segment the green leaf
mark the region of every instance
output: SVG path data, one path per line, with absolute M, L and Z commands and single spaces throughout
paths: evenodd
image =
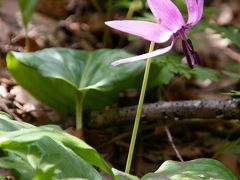
M 235 44 L 239 49 L 240 47 L 240 30 L 239 25 L 233 26 L 219 26 L 214 24 L 210 24 L 204 20 L 200 22 L 189 32 L 196 32 L 201 31 L 207 28 L 209 28 L 213 29 L 217 33 L 222 35 L 222 36 L 227 38 L 231 40 L 233 44 Z M 211 11 L 210 8 L 209 10 Z
M 0 146 L 7 146 L 12 143 L 31 143 L 37 141 L 42 138 L 45 137 L 50 137 L 53 139 L 62 143 L 68 148 L 69 148 L 75 153 L 87 162 L 98 167 L 107 173 L 113 176 L 113 174 L 111 170 L 106 163 L 97 152 L 95 149 L 90 146 L 80 139 L 77 138 L 63 131 L 60 127 L 51 125 L 46 126 L 36 127 L 29 125 L 29 127 L 26 126 L 26 123 L 14 121 L 10 119 L 7 115 L 4 119 L 4 117 L 0 117 L 1 121 L 0 122 L 0 127 L 3 127 L 0 131 Z M 25 126 L 25 128 L 19 128 L 19 130 L 15 130 L 10 132 L 8 131 L 4 131 L 4 127 L 14 126 L 15 124 L 18 125 L 22 125 L 21 127 Z
M 240 63 L 230 63 L 232 64 L 228 64 L 224 66 L 224 69 L 228 71 L 235 71 L 240 70 Z
M 11 144 L 5 145 L 1 147 L 2 149 L 10 154 L 9 159 L 11 158 L 12 164 L 10 164 L 8 168 L 15 169 L 20 175 L 26 177 L 25 172 L 22 172 L 24 167 L 27 172 L 28 171 L 29 178 L 24 179 L 32 179 L 33 177 L 36 179 L 52 179 L 52 176 L 59 178 L 65 178 L 76 177 L 97 180 L 102 178 L 95 169 L 89 164 L 76 154 L 69 148 L 65 146 L 60 142 L 54 140 L 49 137 L 42 137 L 42 138 L 32 142 L 27 143 L 21 142 L 16 142 Z M 19 161 L 20 159 L 23 165 L 23 167 L 19 166 L 22 165 L 19 163 L 14 163 Z
M 240 63 L 232 63 L 234 64 L 229 64 L 225 66 L 223 71 L 222 72 L 222 73 L 231 78 L 233 78 L 240 79 L 240 72 L 239 74 L 240 68 Z
M 214 29 L 217 32 L 221 34 L 225 37 L 229 38 L 239 49 L 240 47 L 240 32 L 239 34 L 240 30 L 239 27 L 233 26 L 226 27 L 214 25 L 211 24 L 210 26 L 209 24 L 210 28 Z
M 55 165 L 57 170 L 61 170 L 58 172 L 56 176 L 60 178 L 64 178 L 77 177 L 95 180 L 97 180 L 101 179 L 101 177 L 96 170 L 85 161 L 79 156 L 73 152 L 70 148 L 68 148 L 60 143 L 51 139 L 50 137 L 43 137 L 34 143 L 39 149 L 42 155 L 41 158 L 41 162 L 44 162 L 44 164 L 40 164 L 38 168 L 39 169 L 44 169 L 40 166 L 45 166 L 45 163 Z
M 163 55 L 155 58 L 155 59 L 152 63 L 150 74 L 149 81 L 156 81 L 156 83 L 161 84 L 168 84 L 174 75 L 180 72 L 182 68 L 182 67 L 187 69 L 190 70 L 188 67 L 182 64 L 181 65 L 180 59 L 181 61 L 181 57 L 174 54 L 166 54 L 168 55 Z
M 152 62 L 152 65 L 150 75 L 150 81 L 154 84 L 168 84 L 174 75 L 179 74 L 183 75 L 186 79 L 189 79 L 194 76 L 199 79 L 203 80 L 208 79 L 215 81 L 219 79 L 219 73 L 218 73 L 214 70 L 206 68 L 195 66 L 194 69 L 189 68 L 189 67 L 181 62 L 182 57 L 175 54 L 166 54 L 168 55 L 163 55 L 156 58 L 155 57 L 155 61 Z
M 196 77 L 197 78 L 201 80 L 210 79 L 208 80 L 217 81 L 219 78 L 219 73 L 216 71 L 212 69 L 200 67 L 194 67 L 193 71 L 192 69 L 192 75 L 193 73 Z
M 229 76 L 231 78 L 240 79 L 240 74 L 238 73 L 227 71 L 222 71 L 224 75 L 225 74 L 227 76 Z
M 161 180 L 159 179 L 166 180 L 166 179 L 177 180 L 181 179 L 188 180 L 201 180 L 205 179 L 220 180 L 237 180 L 237 179 L 223 164 L 216 160 L 212 159 L 208 159 L 202 158 L 203 159 L 198 159 L 185 162 L 178 162 L 170 160 L 163 163 L 158 170 L 154 173 L 150 173 L 146 175 L 141 179 L 144 180 Z
M 142 80 L 145 65 L 145 61 L 137 62 L 114 67 L 110 64 L 118 59 L 124 58 L 131 55 L 121 50 L 112 50 L 104 49 L 91 52 L 60 48 L 52 48 L 32 53 L 20 53 L 12 52 L 7 55 L 7 64 L 9 69 L 14 77 L 19 83 L 36 97 L 47 104 L 61 111 L 75 112 L 75 102 L 77 94 L 81 95 L 86 94 L 83 104 L 84 109 L 99 109 L 113 102 L 118 96 L 119 92 L 127 88 L 140 87 Z M 167 84 L 175 74 L 182 74 L 188 79 L 195 75 L 199 78 L 215 80 L 217 79 L 217 74 L 215 71 L 197 67 L 192 70 L 186 65 L 181 63 L 181 57 L 174 54 L 169 54 L 158 57 L 152 63 L 150 75 L 148 83 L 148 87 L 152 87 L 162 83 Z
M 144 67 L 144 61 L 114 67 L 110 64 L 116 60 L 130 56 L 131 55 L 121 50 L 112 50 L 104 49 L 91 52 L 60 48 L 52 48 L 32 53 L 22 53 L 12 52 L 7 55 L 7 64 L 9 69 L 14 77 L 19 83 L 36 97 L 47 104 L 61 111 L 66 111 L 75 112 L 75 102 L 77 93 L 81 94 L 86 93 L 85 99 L 83 103 L 85 108 L 97 109 L 101 108 L 110 103 L 117 98 L 119 92 L 126 88 L 135 87 L 141 84 Z
M 20 172 L 22 172 L 17 174 L 19 180 L 23 180 L 30 179 L 34 176 L 34 169 L 28 164 L 18 156 L 15 153 L 15 156 L 9 157 L 1 157 L 0 160 L 0 167 L 2 168 L 9 169 L 13 169 L 18 171 Z
M 33 125 L 27 123 L 21 122 L 16 121 L 13 123 L 14 120 L 7 114 L 3 112 L 0 112 L 0 131 L 11 131 L 18 130 L 23 128 L 34 127 Z
M 232 96 L 240 96 L 240 91 L 237 91 L 233 90 L 229 93 L 226 93 Z
M 113 170 L 112 168 L 113 172 L 118 179 L 119 180 L 141 180 L 136 176 L 134 176 L 126 173 L 113 168 Z
M 24 25 L 26 28 L 28 24 L 31 20 L 35 6 L 37 2 L 37 0 L 18 0 L 18 3 L 20 8 L 22 20 L 23 25 Z
M 44 180 L 42 179 L 47 180 L 53 180 L 54 178 L 54 173 L 56 169 L 54 166 L 48 166 L 50 167 L 46 167 L 48 168 L 43 170 L 41 169 L 37 169 L 36 174 L 33 178 L 32 180 Z

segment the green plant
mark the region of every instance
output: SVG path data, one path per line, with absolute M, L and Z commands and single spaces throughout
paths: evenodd
M 25 50 L 28 51 L 29 51 L 30 47 L 28 33 L 28 25 L 30 21 L 31 21 L 35 6 L 36 6 L 37 0 L 18 0 L 19 8 L 20 6 L 21 18 L 22 22 L 25 32 Z
M 126 65 L 114 68 L 110 64 L 116 59 L 131 56 L 123 50 L 115 50 L 103 49 L 92 52 L 60 48 L 52 48 L 32 53 L 22 53 L 12 52 L 7 55 L 7 64 L 8 68 L 14 77 L 19 83 L 36 97 L 42 101 L 60 111 L 71 112 L 76 112 L 77 129 L 82 128 L 82 109 L 100 109 L 113 102 L 118 97 L 118 93 L 123 90 L 129 88 L 138 88 L 141 83 L 141 79 L 144 69 L 144 62 L 139 62 L 130 66 Z M 169 54 L 158 58 L 152 64 L 150 75 L 150 80 L 147 87 L 153 87 L 162 83 L 167 84 L 175 74 L 183 74 L 186 78 L 190 78 L 195 75 L 199 78 L 205 79 L 206 78 L 216 80 L 218 75 L 215 71 L 202 68 L 196 68 L 192 70 L 185 65 L 181 64 L 181 57 L 173 54 Z M 204 76 L 198 71 L 204 71 Z
M 34 179 L 47 176 L 46 179 L 65 178 L 74 178 L 101 179 L 99 174 L 91 165 L 97 166 L 108 174 L 113 176 L 112 172 L 106 163 L 100 156 L 95 149 L 91 147 L 81 140 L 64 132 L 60 127 L 51 125 L 38 127 L 22 122 L 13 121 L 9 116 L 1 113 L 0 116 L 0 148 L 4 153 L 4 157 L 0 157 L 0 167 L 4 168 L 13 169 L 17 179 Z
M 7 60 L 8 67 L 17 81 L 39 99 L 53 107 L 61 111 L 76 112 L 77 126 L 78 130 L 82 128 L 82 108 L 99 109 L 112 102 L 117 98 L 119 92 L 127 88 L 135 87 L 138 83 L 143 71 L 143 63 L 139 63 L 132 67 L 124 66 L 117 68 L 113 71 L 113 67 L 111 67 L 111 63 L 117 58 L 130 56 L 129 54 L 121 50 L 110 50 L 104 49 L 91 52 L 60 48 L 52 48 L 33 53 L 8 53 Z
M 39 99 L 60 111 L 75 112 L 77 129 L 81 129 L 83 124 L 82 115 L 83 108 L 88 109 L 99 109 L 113 102 L 117 97 L 119 92 L 130 87 L 139 88 L 144 69 L 144 63 L 140 62 L 133 64 L 114 68 L 110 65 L 115 60 L 131 56 L 132 55 L 121 50 L 113 50 L 103 49 L 92 52 L 81 51 L 61 48 L 52 48 L 33 53 L 20 53 L 12 52 L 8 54 L 7 61 L 9 69 L 17 81 Z M 141 178 L 114 170 L 115 177 L 110 169 L 95 150 L 82 141 L 67 134 L 56 126 L 45 126 L 37 127 L 21 122 L 13 121 L 8 117 L 4 115 L 0 115 L 1 120 L 0 123 L 0 147 L 5 156 L 0 159 L 0 166 L 14 170 L 19 179 L 69 179 L 73 178 L 80 179 L 84 178 L 91 179 L 101 179 L 100 174 L 90 165 L 94 165 L 116 178 L 124 180 L 136 180 Z M 147 86 L 152 87 L 159 84 L 168 84 L 175 74 L 181 74 L 188 79 L 194 76 L 200 79 L 206 79 L 217 80 L 219 75 L 216 71 L 200 67 L 196 67 L 192 69 L 181 63 L 181 57 L 175 54 L 169 54 L 157 58 L 152 62 L 150 58 L 148 59 L 144 81 L 136 118 L 133 136 L 134 142 L 136 139 L 137 129 L 140 119 L 144 96 Z M 201 179 L 205 178 L 212 179 L 236 179 L 229 170 L 216 160 L 210 159 L 197 159 L 192 161 L 182 162 L 166 161 L 156 172 L 147 174 L 141 179 L 145 180 L 152 179 Z M 208 27 L 213 29 L 231 40 L 239 48 L 239 30 L 235 27 L 221 27 L 203 22 L 190 32 L 198 31 Z M 142 9 L 145 5 L 145 1 L 136 0 L 134 1 L 125 0 L 120 3 L 116 3 L 111 0 L 108 0 L 107 19 L 111 16 L 112 8 L 120 7 L 129 7 L 127 18 L 132 17 L 134 11 Z M 18 0 L 21 11 L 22 19 L 26 34 L 26 49 L 29 49 L 27 29 L 28 24 L 31 19 L 37 0 L 23 1 L 25 0 Z M 184 51 L 188 59 L 192 60 L 190 55 L 195 56 L 194 48 L 188 47 Z M 134 147 L 134 143 L 132 143 L 128 163 L 126 169 L 127 173 L 130 171 L 131 159 Z M 239 74 L 226 71 L 222 71 L 225 75 L 239 79 Z M 102 13 L 97 0 L 92 0 L 96 9 Z M 106 29 L 104 41 L 106 45 L 109 35 L 107 29 Z M 181 0 L 175 0 L 182 9 L 185 5 Z M 145 13 L 146 19 L 153 19 L 152 15 Z M 149 52 L 153 51 L 155 45 L 152 42 Z M 183 45 L 190 45 L 187 39 L 182 39 L 185 41 Z M 234 91 L 232 95 L 238 95 L 239 92 Z M 85 171 L 77 171 L 79 167 Z
M 51 125 L 36 127 L 30 124 L 13 120 L 6 114 L 0 112 L 0 149 L 3 153 L 3 155 L 0 159 L 0 167 L 12 170 L 14 177 L 20 180 L 32 179 L 35 180 L 48 180 L 66 179 L 64 180 L 77 179 L 85 179 L 98 180 L 102 178 L 96 170 L 91 166 L 93 165 L 98 167 L 102 170 L 111 175 L 113 179 L 124 180 L 138 180 L 139 178 L 119 171 L 115 169 L 111 170 L 97 152 L 97 151 L 81 140 L 64 132 L 60 127 Z M 201 179 L 205 178 L 212 179 L 234 180 L 236 179 L 228 169 L 223 166 L 220 162 L 212 159 L 197 159 L 192 161 L 182 162 L 167 161 L 161 165 L 159 169 L 155 172 L 146 174 L 141 180 L 159 179 L 161 178 L 166 179 L 170 178 L 176 180 L 181 178 L 190 179 Z

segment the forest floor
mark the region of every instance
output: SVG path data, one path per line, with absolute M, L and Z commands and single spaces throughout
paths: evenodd
M 155 171 L 165 160 L 179 160 L 172 146 L 174 143 L 178 151 L 184 160 L 194 159 L 204 157 L 213 157 L 221 161 L 228 167 L 238 176 L 240 176 L 240 161 L 239 150 L 238 154 L 230 149 L 224 149 L 225 146 L 238 139 L 240 134 L 240 127 L 238 121 L 234 120 L 216 119 L 200 119 L 197 121 L 191 121 L 191 116 L 189 119 L 182 121 L 165 121 L 143 122 L 140 127 L 141 130 L 138 137 L 132 169 L 133 174 L 141 176 L 149 172 Z M 88 50 L 91 51 L 103 47 L 114 48 L 118 47 L 119 33 L 108 31 L 113 39 L 104 41 L 104 16 L 91 5 L 90 1 L 84 0 L 77 1 L 73 0 L 69 1 L 63 0 L 56 1 L 52 0 L 40 0 L 41 2 L 37 7 L 30 25 L 29 31 L 31 46 L 31 52 L 49 47 L 64 47 Z M 79 132 L 74 129 L 74 115 L 63 113 L 58 112 L 37 100 L 21 87 L 16 82 L 8 71 L 6 65 L 6 55 L 8 51 L 23 51 L 24 47 L 24 32 L 21 25 L 18 6 L 15 0 L 1 0 L 0 5 L 0 104 L 0 109 L 12 115 L 16 119 L 21 119 L 34 125 L 57 124 L 71 134 L 78 136 Z M 201 99 L 227 99 L 232 97 L 226 93 L 240 88 L 240 80 L 223 76 L 216 82 L 208 80 L 202 81 L 193 78 L 189 81 L 179 75 L 172 79 L 168 85 L 163 85 L 147 91 L 146 102 L 155 102 L 159 100 L 158 95 L 162 92 L 165 101 L 173 101 Z M 88 126 L 83 129 L 85 141 L 97 149 L 110 164 L 117 169 L 124 170 L 133 125 L 132 121 L 121 125 L 96 128 Z M 228 39 L 222 38 L 208 30 L 205 31 L 196 35 L 200 38 L 205 38 L 210 42 L 199 46 L 197 50 L 205 62 L 205 66 L 214 69 L 219 70 L 227 64 L 240 62 L 240 50 L 234 47 Z M 238 0 L 223 1 L 219 0 L 210 1 L 206 0 L 206 4 L 221 9 L 209 19 L 221 25 L 240 24 L 240 4 Z M 108 108 L 132 105 L 137 105 L 139 94 L 137 90 L 131 89 L 120 94 L 118 102 Z M 138 54 L 147 49 L 148 43 L 143 40 L 139 40 L 128 42 L 126 36 L 122 36 L 122 47 L 131 52 Z M 114 18 L 124 18 L 127 10 L 117 10 L 112 13 Z M 170 132 L 174 142 L 170 142 L 166 132 L 166 126 Z M 181 47 L 177 44 L 175 48 L 178 51 Z M 104 10 L 106 3 L 102 3 L 102 9 Z

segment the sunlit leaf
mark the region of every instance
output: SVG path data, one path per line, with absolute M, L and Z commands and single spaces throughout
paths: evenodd
M 44 179 L 52 179 L 54 174 L 54 177 L 63 178 L 76 177 L 97 180 L 102 178 L 100 176 L 94 168 L 71 150 L 59 142 L 54 140 L 49 137 L 42 137 L 42 138 L 32 142 L 27 143 L 21 142 L 17 142 L 7 145 L 0 147 L 9 154 L 8 160 L 13 163 L 11 164 L 8 163 L 8 168 L 13 169 L 19 172 L 20 177 L 28 175 L 30 177 L 24 179 L 31 179 L 33 178 L 37 179 L 45 177 Z M 21 160 L 22 165 L 18 162 Z M 24 175 L 24 171 L 28 171 L 25 173 Z M 23 167 L 25 170 L 23 171 Z
M 44 169 L 37 169 L 36 173 L 32 180 L 44 180 L 42 179 L 47 180 L 49 179 L 50 180 L 54 180 L 54 173 L 56 169 L 54 166 L 48 166 L 48 167 L 43 170 Z
M 127 88 L 136 88 L 141 86 L 144 69 L 145 61 L 122 65 L 114 67 L 110 64 L 118 59 L 130 56 L 131 55 L 121 50 L 112 50 L 104 49 L 91 52 L 60 48 L 52 48 L 32 53 L 21 53 L 13 52 L 8 54 L 7 59 L 7 64 L 9 69 L 14 77 L 19 83 L 36 97 L 47 104 L 61 111 L 75 112 L 75 102 L 77 93 L 87 93 L 83 103 L 83 108 L 95 109 L 99 109 L 113 102 L 118 96 L 119 92 Z M 167 84 L 175 74 L 182 74 L 188 79 L 194 75 L 202 79 L 210 79 L 216 80 L 217 78 L 215 71 L 202 68 L 194 68 L 192 71 L 188 66 L 181 63 L 181 57 L 173 54 L 169 54 L 158 57 L 152 63 L 148 87 L 152 87 L 162 83 Z
M 0 131 L 11 131 L 18 130 L 23 128 L 27 128 L 34 127 L 33 125 L 26 123 L 22 122 L 14 121 L 13 120 L 8 114 L 1 112 L 0 113 Z
M 112 169 L 115 176 L 117 176 L 118 180 L 141 180 L 136 176 L 134 176 L 126 173 L 113 168 L 114 169 Z
M 24 26 L 27 27 L 28 24 L 31 20 L 35 6 L 38 0 L 18 0 L 18 3 L 20 8 L 22 20 Z
M 113 175 L 111 170 L 106 163 L 97 152 L 96 150 L 87 144 L 83 141 L 82 140 L 70 135 L 63 131 L 60 127 L 51 125 L 39 127 L 30 126 L 25 128 L 22 128 L 26 123 L 25 123 L 14 121 L 7 117 L 3 118 L 1 117 L 0 125 L 1 123 L 3 129 L 0 130 L 0 134 L 1 140 L 0 146 L 5 147 L 6 147 L 13 143 L 20 144 L 26 144 L 33 143 L 45 137 L 49 137 L 53 139 L 62 143 L 67 148 L 71 149 L 74 153 L 87 162 L 98 167 L 104 171 L 111 175 Z M 15 123 L 16 124 L 18 125 L 22 123 L 24 125 L 23 126 L 19 126 L 19 130 L 8 131 L 4 131 L 4 126 L 9 127 L 11 123 L 13 127 Z M 17 148 L 19 153 L 23 151 L 24 152 L 25 151 L 23 147 L 23 145 L 21 148 Z M 30 159 L 34 160 L 35 159 L 30 158 Z
M 32 167 L 30 166 L 21 159 L 16 156 L 14 157 L 1 157 L 0 160 L 0 166 L 1 168 L 10 169 L 16 169 L 22 173 L 18 175 L 18 179 L 21 180 L 32 179 L 30 178 L 34 176 L 34 171 Z
M 167 179 L 174 180 L 178 180 L 182 179 L 187 180 L 201 180 L 205 179 L 220 180 L 237 180 L 237 179 L 223 164 L 216 160 L 212 159 L 206 159 L 202 158 L 204 159 L 198 159 L 185 162 L 178 162 L 170 160 L 163 163 L 158 170 L 154 173 L 150 173 L 146 175 L 141 179 L 144 180 L 161 180 L 159 179 L 165 180 Z M 164 178 L 165 175 L 165 179 Z
M 87 93 L 83 103 L 85 108 L 97 109 L 101 108 L 110 103 L 118 97 L 118 93 L 124 89 L 132 87 L 140 86 L 142 79 L 144 67 L 144 61 L 135 63 L 122 65 L 114 68 L 111 63 L 116 60 L 131 55 L 121 50 L 110 50 L 104 49 L 91 52 L 60 48 L 51 48 L 33 53 L 21 53 L 13 52 L 8 54 L 7 59 L 8 67 L 16 80 L 24 87 L 36 97 L 47 104 L 61 111 L 75 111 L 75 106 L 76 94 Z

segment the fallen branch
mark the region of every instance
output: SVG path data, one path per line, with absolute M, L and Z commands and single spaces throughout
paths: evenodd
M 148 121 L 161 120 L 171 120 L 194 119 L 240 119 L 240 99 L 230 99 L 228 100 L 203 100 L 181 101 L 168 101 L 170 102 L 163 101 L 155 103 L 149 104 L 145 104 L 143 108 L 142 118 Z M 133 122 L 135 117 L 136 111 L 137 106 L 132 106 L 128 107 L 123 108 L 106 110 L 101 112 L 92 112 L 89 117 L 88 126 L 98 128 L 110 126 L 120 124 L 124 124 Z

